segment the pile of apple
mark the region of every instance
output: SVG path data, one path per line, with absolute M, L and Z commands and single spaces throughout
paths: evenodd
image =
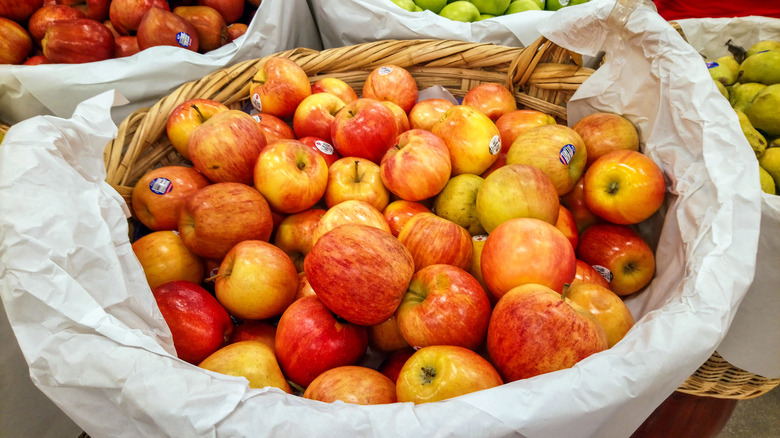
M 84 63 L 129 56 L 150 47 L 163 45 L 172 46 L 200 53 L 212 51 L 243 35 L 261 0 L 0 0 L 0 64 L 19 64 L 32 65 L 58 63 Z
M 590 0 L 390 0 L 398 6 L 410 12 L 421 12 L 427 10 L 454 21 L 473 22 L 526 11 L 541 10 L 556 11 L 565 7 L 586 3 Z
M 630 121 L 618 114 L 594 113 L 569 128 L 543 112 L 518 108 L 512 94 L 501 84 L 485 83 L 472 88 L 460 102 L 443 97 L 418 100 L 418 87 L 408 70 L 392 64 L 376 68 L 366 77 L 360 98 L 349 84 L 332 76 L 312 82 L 296 63 L 284 57 L 269 57 L 254 75 L 244 112 L 209 99 L 192 99 L 178 105 L 167 118 L 167 137 L 192 166 L 164 166 L 148 171 L 133 188 L 131 202 L 135 218 L 150 230 L 132 244 L 172 335 L 178 358 L 210 370 L 248 378 L 251 387 L 273 387 L 311 399 L 366 404 L 436 401 L 569 367 L 619 342 L 635 322 L 622 297 L 642 291 L 655 275 L 654 252 L 634 227 L 658 211 L 665 197 L 665 177 L 656 162 L 639 152 L 639 135 Z

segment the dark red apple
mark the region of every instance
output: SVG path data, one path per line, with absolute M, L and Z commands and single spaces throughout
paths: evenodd
M 56 3 L 60 5 L 64 5 L 80 11 L 88 18 L 99 21 L 103 21 L 109 19 L 109 11 L 111 0 L 56 0 Z
M 144 15 L 152 8 L 160 8 L 167 11 L 171 11 L 168 3 L 164 0 L 112 0 L 110 3 L 109 14 L 109 18 L 117 32 L 123 35 L 129 35 L 136 31 Z
M 223 17 L 227 24 L 231 24 L 239 21 L 244 12 L 245 0 L 198 0 L 198 5 L 211 7 L 217 10 Z
M 47 5 L 35 11 L 30 18 L 27 25 L 27 29 L 35 45 L 40 48 L 42 40 L 45 34 L 47 25 L 56 20 L 63 20 L 81 18 L 87 18 L 82 11 L 72 8 L 68 6 L 56 4 L 58 5 Z
M 56 21 L 49 24 L 41 44 L 44 55 L 53 63 L 82 63 L 98 61 L 113 58 L 115 47 L 114 35 L 103 23 L 86 18 Z
M 25 61 L 32 49 L 33 43 L 29 33 L 19 24 L 12 20 L 0 17 L 0 64 L 21 64 Z
M 160 8 L 151 8 L 143 17 L 138 26 L 136 35 L 138 40 L 138 45 L 141 50 L 157 46 L 169 46 L 178 47 L 197 52 L 199 48 L 199 40 L 196 28 L 192 24 L 182 17 L 171 12 Z
M 114 57 L 117 58 L 131 56 L 139 52 L 140 48 L 138 44 L 137 36 L 126 35 L 115 38 L 115 53 Z
M 0 17 L 15 21 L 19 23 L 23 23 L 38 9 L 43 5 L 43 0 L 0 0 Z
M 183 18 L 193 25 L 197 32 L 199 44 L 199 52 L 205 53 L 219 48 L 226 44 L 229 40 L 227 25 L 221 14 L 214 8 L 207 6 L 181 6 L 173 9 L 173 13 Z

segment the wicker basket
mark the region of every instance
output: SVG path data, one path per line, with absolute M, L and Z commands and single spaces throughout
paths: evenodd
M 566 104 L 578 87 L 592 74 L 593 70 L 582 67 L 579 56 L 553 44 L 543 37 L 525 48 L 506 47 L 484 43 L 472 43 L 448 40 L 387 40 L 325 50 L 296 49 L 271 55 L 287 57 L 299 64 L 313 81 L 325 76 L 337 77 L 345 81 L 359 92 L 370 71 L 383 64 L 395 64 L 408 69 L 416 80 L 420 89 L 435 85 L 442 85 L 456 97 L 463 97 L 468 90 L 481 83 L 496 82 L 504 84 L 513 92 L 519 107 L 539 110 L 552 115 L 561 123 L 566 123 Z M 117 137 L 105 149 L 107 180 L 129 203 L 133 186 L 146 171 L 158 166 L 174 164 L 189 164 L 170 144 L 165 131 L 167 117 L 178 104 L 193 98 L 207 98 L 221 102 L 232 108 L 240 108 L 248 101 L 250 81 L 265 58 L 243 62 L 217 71 L 197 81 L 186 83 L 151 107 L 137 110 L 120 123 Z M 780 383 L 780 379 L 766 379 L 731 366 L 716 353 L 677 390 L 691 394 L 724 398 L 747 399 L 766 393 Z

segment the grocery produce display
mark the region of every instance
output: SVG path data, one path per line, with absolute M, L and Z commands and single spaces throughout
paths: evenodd
M 411 12 L 421 12 L 427 10 L 454 21 L 469 22 L 479 21 L 503 15 L 508 15 L 525 11 L 556 11 L 564 7 L 586 3 L 590 0 L 457 0 L 453 1 L 443 0 L 391 0 L 401 8 Z
M 245 0 L 102 0 L 27 0 L 17 1 L 3 0 L 0 4 L 0 64 L 20 64 L 31 65 L 57 63 L 84 63 L 129 56 L 147 48 L 162 45 L 178 47 L 200 53 L 206 53 L 217 49 L 244 34 L 260 2 Z

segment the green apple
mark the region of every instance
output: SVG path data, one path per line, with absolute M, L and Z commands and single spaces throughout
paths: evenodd
M 495 18 L 497 16 L 490 14 L 481 14 L 478 20 L 476 21 L 480 21 L 491 18 Z
M 477 194 L 484 181 L 481 176 L 473 174 L 462 174 L 451 177 L 445 186 L 434 199 L 433 206 L 433 212 L 437 215 L 456 223 L 465 229 L 473 236 L 486 233 L 478 218 L 476 207 L 476 200 Z
M 556 11 L 564 7 L 586 3 L 590 0 L 546 0 L 545 10 Z
M 475 5 L 481 14 L 488 14 L 496 16 L 499 15 L 503 15 L 509 5 L 511 0 L 468 0 Z
M 417 6 L 414 2 L 413 0 L 390 0 L 398 6 L 403 9 L 411 12 L 415 12 L 415 7 Z
M 414 0 L 415 4 L 424 10 L 429 10 L 437 14 L 438 14 L 447 3 L 447 0 Z
M 543 6 L 540 6 L 539 0 L 513 0 L 509 5 L 506 11 L 505 10 L 505 15 L 531 10 L 543 10 Z
M 457 0 L 444 6 L 439 13 L 439 15 L 454 21 L 469 22 L 473 22 L 478 20 L 480 16 L 480 12 L 474 4 L 465 0 Z

